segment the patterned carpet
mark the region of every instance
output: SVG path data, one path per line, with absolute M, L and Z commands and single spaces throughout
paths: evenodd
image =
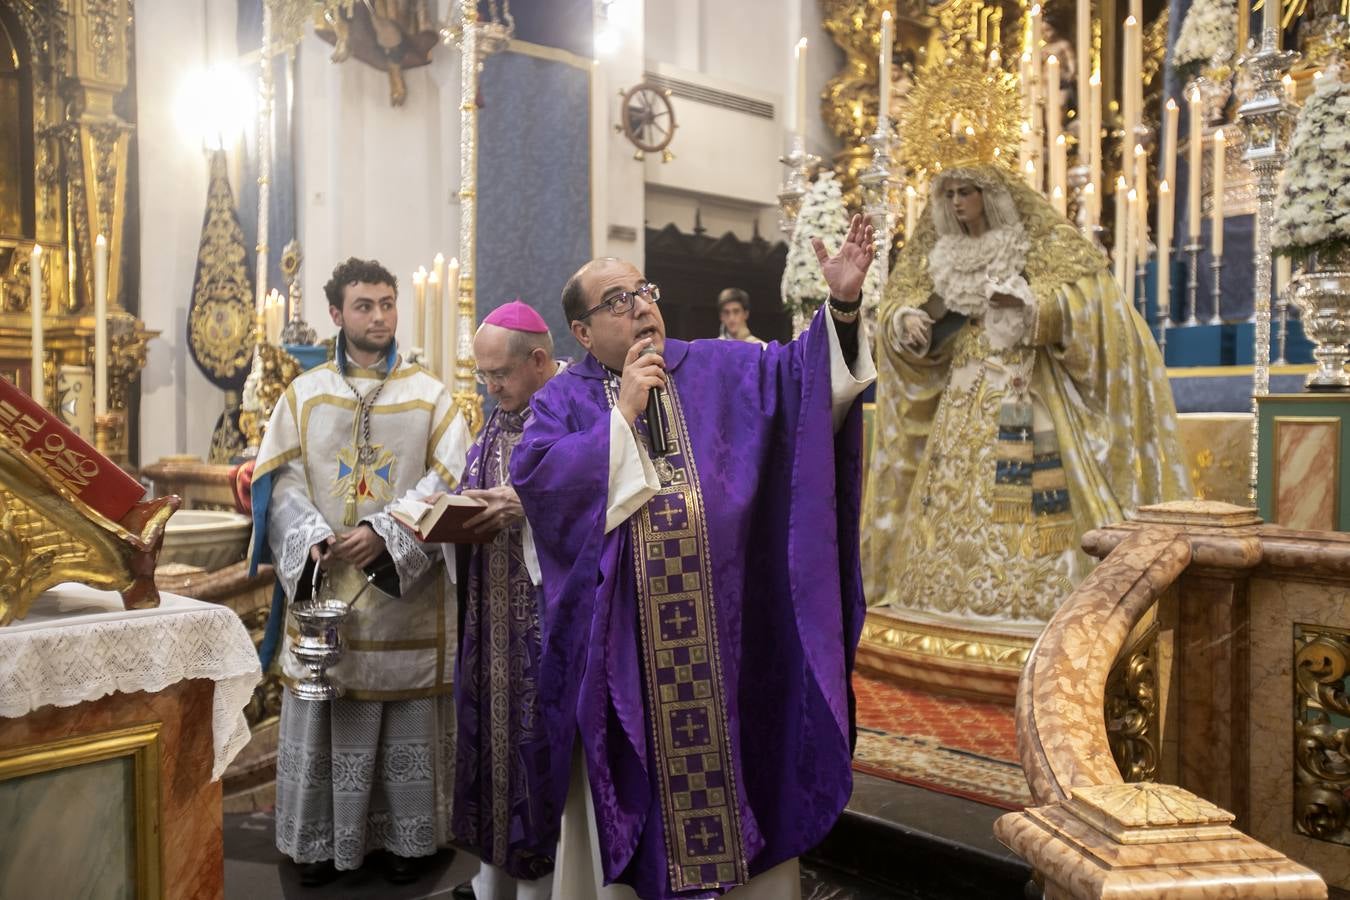
M 1032 800 L 1018 761 L 1013 707 L 997 704 L 944 696 L 854 673 L 854 687 L 857 698 L 858 741 L 853 768 L 890 780 L 903 782 L 1007 809 L 1021 809 Z

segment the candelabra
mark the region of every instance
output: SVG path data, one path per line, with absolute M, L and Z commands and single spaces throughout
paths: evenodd
M 876 130 L 865 142 L 873 149 L 871 162 L 859 178 L 864 198 L 864 213 L 874 230 L 874 265 L 886 266 L 896 221 L 890 168 L 891 156 L 891 125 L 887 111 L 881 110 Z M 864 298 L 864 313 L 869 323 L 873 320 L 879 307 L 886 277 L 871 279 L 872 288 Z
M 272 55 L 273 39 L 273 4 L 264 1 L 262 13 L 262 41 L 260 57 L 258 125 L 257 129 L 258 199 L 255 282 L 256 290 L 256 306 L 260 311 L 268 295 L 269 215 L 272 147 L 271 143 L 274 102 L 275 98 Z
M 788 168 L 778 194 L 779 206 L 779 225 L 787 239 L 791 241 L 795 227 L 795 223 L 810 182 L 810 169 L 819 162 L 819 158 L 806 152 L 804 136 L 800 133 L 793 136 L 791 151 L 785 156 L 780 158 L 780 162 Z
M 1273 26 L 1264 29 L 1259 49 L 1239 62 L 1254 87 L 1251 96 L 1239 109 L 1237 114 L 1247 136 L 1244 158 L 1251 166 L 1256 179 L 1258 203 L 1255 236 L 1255 351 L 1252 407 L 1253 417 L 1249 486 L 1251 503 L 1255 504 L 1258 476 L 1259 398 L 1269 394 L 1271 310 L 1271 244 L 1274 219 L 1274 203 L 1279 175 L 1285 163 L 1285 148 L 1294 118 L 1281 80 L 1299 54 L 1278 49 L 1278 34 Z
M 476 237 L 476 196 L 478 145 L 478 111 L 477 96 L 482 59 L 506 48 L 514 33 L 514 23 L 508 0 L 499 14 L 496 2 L 491 5 L 492 17 L 486 21 L 480 20 L 477 0 L 456 0 L 457 19 L 441 28 L 442 41 L 458 46 L 461 56 L 460 188 L 459 291 L 456 314 L 458 319 L 455 369 L 451 387 L 454 401 L 464 414 L 472 431 L 476 432 L 482 421 L 482 401 L 475 386 L 472 344 L 476 315 L 475 273 Z
M 1188 259 L 1187 301 L 1186 302 L 1187 316 L 1183 323 L 1187 328 L 1200 325 L 1196 315 L 1198 284 L 1198 261 L 1202 246 L 1198 241 L 1194 241 L 1184 246 L 1184 251 L 1187 255 Z

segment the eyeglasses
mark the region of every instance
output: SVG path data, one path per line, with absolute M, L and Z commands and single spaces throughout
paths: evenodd
M 641 296 L 648 302 L 653 303 L 659 302 L 661 296 L 659 287 L 653 283 L 649 282 L 638 288 L 630 291 L 625 291 L 615 295 L 583 313 L 578 320 L 583 320 L 602 309 L 608 308 L 611 314 L 618 316 L 626 314 L 633 307 L 636 297 Z
M 517 363 L 504 370 L 489 372 L 479 369 L 474 369 L 474 377 L 477 384 L 502 386 L 510 377 L 519 366 L 520 362 Z

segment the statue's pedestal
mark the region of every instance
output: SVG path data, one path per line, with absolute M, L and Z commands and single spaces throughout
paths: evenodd
M 1009 703 L 1014 702 L 1019 677 L 1035 641 L 1035 636 L 1009 636 L 909 620 L 891 609 L 875 608 L 867 612 L 857 656 L 857 666 L 862 669 L 926 689 L 951 694 Z
M 1259 446 L 1257 507 L 1263 520 L 1288 528 L 1315 531 L 1350 531 L 1350 393 L 1302 393 L 1298 394 L 1273 394 L 1259 399 Z
M 220 774 L 249 737 L 242 711 L 259 676 L 257 659 L 245 628 L 231 611 L 166 593 L 158 609 L 124 611 L 116 594 L 67 583 L 38 597 L 24 621 L 0 630 L 0 843 L 11 851 L 0 855 L 0 897 L 122 896 L 176 898 L 224 897 Z

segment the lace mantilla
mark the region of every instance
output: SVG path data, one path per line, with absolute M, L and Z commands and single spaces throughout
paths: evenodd
M 114 692 L 158 692 L 181 681 L 205 678 L 215 682 L 212 719 L 214 756 L 211 780 L 219 779 L 232 759 L 250 740 L 250 731 L 243 712 L 261 675 L 257 653 L 244 625 L 231 609 L 170 594 L 161 594 L 161 605 L 155 609 L 123 611 L 118 594 L 65 583 L 41 595 L 24 621 L 0 630 L 0 717 L 19 717 L 46 705 L 66 707 L 98 699 Z
M 962 234 L 947 234 L 938 238 L 929 256 L 929 270 L 932 274 L 935 292 L 941 297 L 947 309 L 968 316 L 983 317 L 988 307 L 988 282 L 1005 282 L 1020 276 L 1025 264 L 1029 241 L 1020 223 L 994 228 L 975 238 Z

